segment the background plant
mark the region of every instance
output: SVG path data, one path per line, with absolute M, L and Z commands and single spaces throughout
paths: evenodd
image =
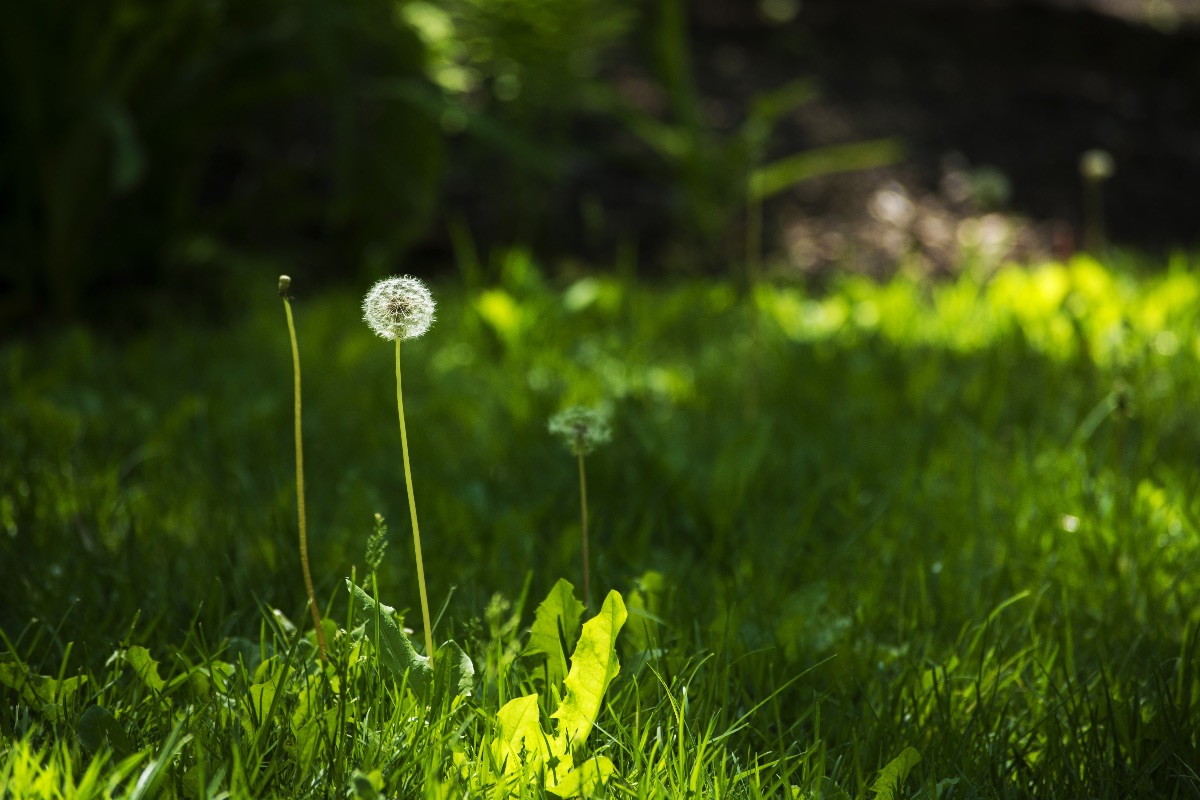
M 8 5 L 2 13 L 0 80 L 7 132 L 0 144 L 0 200 L 5 210 L 0 226 L 0 284 L 6 299 L 0 320 L 7 327 L 47 308 L 57 317 L 95 314 L 96 305 L 114 304 L 145 316 L 164 293 L 180 303 L 215 305 L 239 259 L 232 254 L 290 253 L 303 273 L 311 263 L 336 261 L 352 274 L 377 269 L 404 248 L 425 225 L 440 172 L 441 139 L 435 122 L 402 97 L 382 94 L 378 85 L 420 80 L 423 52 L 420 40 L 383 1 L 228 4 L 191 1 L 101 0 L 81 10 L 65 2 Z M 150 309 L 122 299 L 135 287 Z

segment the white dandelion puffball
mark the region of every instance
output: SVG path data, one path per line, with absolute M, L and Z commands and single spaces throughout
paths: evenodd
M 435 318 L 435 302 L 427 287 L 418 279 L 408 276 L 386 278 L 376 283 L 367 294 L 363 302 L 364 319 L 375 333 L 387 340 L 405 340 L 419 337 L 429 330 Z

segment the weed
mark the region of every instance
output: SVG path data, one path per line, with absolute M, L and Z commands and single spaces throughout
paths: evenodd
M 325 661 L 327 649 L 316 599 L 309 565 L 307 533 L 307 522 L 305 502 L 302 433 L 301 373 L 298 345 L 289 294 L 292 279 L 286 275 L 281 275 L 278 283 L 279 291 L 285 309 L 292 351 L 294 374 L 294 424 L 296 479 L 299 536 L 299 547 L 304 581 L 321 658 Z
M 427 288 L 417 279 L 406 276 L 387 279 L 375 284 L 363 301 L 364 319 L 380 337 L 395 341 L 395 362 L 396 398 L 402 444 L 404 470 L 413 530 L 413 539 L 425 635 L 427 657 L 433 660 L 434 650 L 420 535 L 411 471 L 403 401 L 401 369 L 401 342 L 424 334 L 434 322 L 435 304 Z

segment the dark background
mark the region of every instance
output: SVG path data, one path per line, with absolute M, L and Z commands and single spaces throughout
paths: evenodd
M 965 220 L 999 231 L 996 257 L 1067 257 L 1085 245 L 1079 155 L 1095 147 L 1111 153 L 1117 172 L 1102 188 L 1106 240 L 1158 254 L 1194 244 L 1200 157 L 1200 41 L 1193 4 L 1182 2 L 981 2 L 644 0 L 489 4 L 474 0 L 397 4 L 375 0 L 232 3 L 215 0 L 99 0 L 87 3 L 8 4 L 0 15 L 0 327 L 8 335 L 32 334 L 65 317 L 110 327 L 140 326 L 179 312 L 218 314 L 235 307 L 244 275 L 289 271 L 314 284 L 453 269 L 486 280 L 493 253 L 527 247 L 551 270 L 624 267 L 642 275 L 739 271 L 745 258 L 746 178 L 755 165 L 825 146 L 894 138 L 904 156 L 886 166 L 831 167 L 769 199 L 764 210 L 765 263 L 779 275 L 818 276 L 840 268 L 886 274 L 902 262 L 937 274 L 959 268 Z M 814 91 L 750 138 L 744 124 L 766 94 L 798 80 Z M 469 78 L 445 81 L 448 68 Z

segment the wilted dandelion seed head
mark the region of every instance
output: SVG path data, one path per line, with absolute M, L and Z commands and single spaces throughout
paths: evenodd
M 574 455 L 586 455 L 611 439 L 611 429 L 607 414 L 599 410 L 581 406 L 571 406 L 550 418 L 548 428 L 551 433 L 562 438 Z
M 374 332 L 388 340 L 417 338 L 428 331 L 434 321 L 436 305 L 427 287 L 418 279 L 408 276 L 400 276 L 382 280 L 376 283 L 367 294 L 363 303 L 364 319 Z

